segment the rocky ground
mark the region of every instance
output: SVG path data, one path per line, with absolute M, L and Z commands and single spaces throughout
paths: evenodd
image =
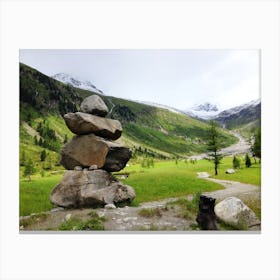
M 122 208 L 108 209 L 103 208 L 94 210 L 89 208 L 81 209 L 69 209 L 57 208 L 41 216 L 34 216 L 31 223 L 21 227 L 21 230 L 34 230 L 36 231 L 57 230 L 61 223 L 70 218 L 76 217 L 82 219 L 87 219 L 90 212 L 95 211 L 99 217 L 104 217 L 105 219 L 104 226 L 106 231 L 189 231 L 198 229 L 195 220 L 195 216 L 186 218 L 180 216 L 180 212 L 181 210 L 179 206 L 169 207 L 170 203 L 175 201 L 179 198 L 170 198 L 166 200 L 143 203 L 137 207 L 132 207 L 126 206 Z M 206 195 L 215 198 L 219 201 L 230 196 L 234 196 L 243 199 L 250 197 L 260 198 L 260 187 L 236 182 L 221 180 L 210 178 L 204 178 L 221 184 L 225 187 L 225 189 L 212 192 L 204 193 Z M 140 214 L 142 209 L 156 209 L 155 214 L 148 217 L 144 217 Z M 251 230 L 260 230 L 260 225 L 258 225 L 248 229 Z M 208 174 L 203 173 L 203 175 L 199 174 L 197 175 L 204 177 Z M 192 199 L 189 195 L 186 199 Z M 22 219 L 31 219 L 29 217 Z

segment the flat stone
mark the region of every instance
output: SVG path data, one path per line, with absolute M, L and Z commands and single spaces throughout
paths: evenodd
M 106 204 L 104 208 L 107 209 L 114 209 L 117 207 L 113 204 Z
M 121 123 L 117 120 L 109 119 L 89 114 L 87 113 L 77 112 L 75 113 L 68 113 L 64 115 L 64 119 L 68 128 L 75 134 L 80 135 L 88 134 L 93 133 L 98 136 L 113 140 L 119 139 L 122 133 L 122 128 Z
M 80 166 L 84 168 L 87 168 L 95 164 L 99 169 L 101 168 L 106 170 L 110 172 L 115 171 L 119 171 L 125 167 L 127 162 L 132 157 L 132 153 L 129 149 L 125 147 L 120 144 L 104 139 L 93 134 L 88 135 L 74 136 L 72 140 L 66 143 L 63 147 L 61 153 L 61 163 L 65 168 L 69 170 L 73 170 L 76 166 Z
M 103 117 L 109 112 L 108 108 L 102 99 L 102 98 L 97 95 L 91 95 L 83 100 L 80 107 L 82 112 L 91 114 Z
M 97 170 L 98 168 L 98 166 L 96 165 L 91 165 L 89 168 L 89 170 Z
M 76 166 L 75 165 L 74 170 L 78 171 L 82 171 L 84 169 L 80 166 Z

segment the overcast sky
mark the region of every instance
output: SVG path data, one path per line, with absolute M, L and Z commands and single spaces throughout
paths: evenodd
M 260 98 L 259 87 L 259 50 L 254 50 L 20 50 L 20 61 L 32 67 L 49 76 L 59 73 L 66 73 L 83 80 L 89 80 L 98 88 L 108 95 L 134 100 L 154 102 L 170 106 L 179 109 L 183 109 L 206 102 L 217 104 L 220 108 L 225 109 Z

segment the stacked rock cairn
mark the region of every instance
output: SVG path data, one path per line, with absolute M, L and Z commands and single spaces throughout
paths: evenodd
M 135 197 L 135 192 L 131 187 L 123 184 L 115 179 L 115 177 L 109 172 L 117 172 L 123 169 L 129 160 L 132 154 L 130 150 L 122 145 L 112 141 L 119 139 L 122 133 L 122 128 L 121 123 L 117 120 L 110 119 L 105 117 L 108 113 L 108 108 L 102 99 L 97 95 L 93 95 L 84 99 L 81 105 L 81 112 L 70 113 L 64 114 L 64 119 L 68 128 L 76 135 L 68 142 L 63 147 L 61 151 L 61 163 L 67 170 L 64 176 L 59 184 L 55 186 L 51 193 L 50 198 L 51 202 L 56 205 L 62 207 L 71 207 L 75 208 L 97 206 L 116 205 L 130 203 Z

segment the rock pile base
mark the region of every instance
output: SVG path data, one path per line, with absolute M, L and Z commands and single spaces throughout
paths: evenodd
M 62 207 L 73 207 L 75 208 L 87 206 L 104 206 L 109 204 L 130 203 L 135 197 L 135 191 L 129 186 L 124 185 L 115 179 L 111 174 L 104 170 L 80 171 L 71 170 L 66 172 L 61 182 L 52 190 L 51 197 L 51 202 Z

